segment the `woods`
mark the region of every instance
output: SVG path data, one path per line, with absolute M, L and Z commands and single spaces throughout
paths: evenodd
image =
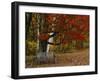
M 58 54 L 62 55 L 60 54 L 73 53 L 77 51 L 77 50 L 81 50 L 88 49 L 89 47 L 89 16 L 87 15 L 82 15 L 60 14 L 44 13 L 28 13 L 26 12 L 25 16 L 26 36 L 26 57 L 29 56 L 36 56 L 37 52 L 43 51 L 41 52 L 43 52 L 47 51 L 52 52 L 57 55 Z M 52 41 L 48 41 L 48 40 L 52 38 Z M 48 44 L 49 46 L 49 50 L 48 48 Z M 26 63 L 28 62 L 26 59 Z

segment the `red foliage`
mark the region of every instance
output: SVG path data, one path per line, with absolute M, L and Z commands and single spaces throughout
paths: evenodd
M 57 32 L 55 31 L 63 33 L 62 37 L 63 36 L 66 37 L 71 40 L 78 40 L 82 41 L 86 39 L 86 37 L 81 33 L 86 32 L 90 31 L 89 30 L 89 16 L 83 15 L 73 15 L 59 14 L 60 15 L 56 14 L 47 14 L 46 17 L 46 21 L 48 22 L 48 26 L 49 24 L 51 28 L 52 24 L 55 24 L 54 29 L 55 27 L 54 31 Z M 41 34 L 39 37 L 40 40 L 48 40 L 49 38 L 48 34 Z M 62 39 L 62 43 L 65 44 L 68 42 L 63 38 Z M 62 31 L 67 31 L 65 33 Z M 75 30 L 72 30 L 73 28 Z M 70 29 L 71 27 L 72 29 Z
M 54 23 L 55 19 L 53 18 L 56 18 L 56 14 L 49 14 L 47 15 L 46 16 L 46 21 L 48 21 L 48 23 L 51 23 L 49 24 Z
M 69 39 L 74 40 L 81 40 L 79 41 L 85 40 L 85 36 L 77 32 L 72 31 L 70 32 L 66 32 L 67 35 L 65 35 L 69 37 Z
M 47 34 L 41 33 L 39 36 L 39 40 L 43 41 L 47 41 L 49 39 L 49 35 Z
M 68 41 L 64 39 L 60 42 L 65 45 L 66 43 L 67 45 Z

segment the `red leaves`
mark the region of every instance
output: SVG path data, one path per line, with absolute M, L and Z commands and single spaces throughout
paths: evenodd
M 77 32 L 72 31 L 70 32 L 65 33 L 67 34 L 66 37 L 67 35 L 69 39 L 72 40 L 78 40 L 82 41 L 85 40 L 85 36 Z
M 65 25 L 64 27 L 63 25 L 63 29 L 66 30 L 69 28 Z
M 62 37 L 60 38 L 63 38 L 62 41 L 63 44 L 65 44 L 68 42 L 66 40 L 70 39 L 68 40 L 78 40 L 82 41 L 86 39 L 86 38 L 82 33 L 86 32 L 90 32 L 88 31 L 89 29 L 89 16 L 87 15 L 73 15 L 59 14 L 46 14 L 45 19 L 46 17 L 46 22 L 48 23 L 47 27 L 48 25 L 48 30 L 50 26 L 52 28 L 53 26 L 55 33 L 56 31 L 62 33 Z M 49 35 L 47 34 L 40 34 L 39 39 L 44 41 L 49 39 Z M 63 36 L 67 38 L 69 39 L 65 39 L 64 40 Z
M 47 41 L 49 39 L 49 35 L 47 34 L 41 33 L 39 36 L 39 40 L 43 41 Z
M 68 41 L 64 39 L 60 42 L 63 44 L 67 44 L 68 42 Z
M 48 20 L 48 23 L 52 23 L 52 17 L 50 16 L 49 15 L 46 19 L 47 22 Z
M 55 15 L 57 14 L 50 14 L 46 15 L 46 21 L 48 21 L 48 23 L 51 23 L 49 24 L 54 23 L 54 21 L 55 21 L 57 16 Z
M 71 19 L 71 21 L 70 19 L 68 23 L 73 25 L 76 24 L 76 20 L 75 19 Z

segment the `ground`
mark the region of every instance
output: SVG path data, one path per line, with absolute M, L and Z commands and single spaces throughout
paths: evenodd
M 26 68 L 42 67 L 50 67 L 63 66 L 72 66 L 85 65 L 89 65 L 89 50 L 87 49 L 84 49 L 80 50 L 76 50 L 70 53 L 65 53 L 55 54 L 55 63 L 40 64 L 37 64 L 34 58 L 34 61 L 32 57 L 33 56 L 27 56 L 26 60 L 27 58 L 26 64 Z

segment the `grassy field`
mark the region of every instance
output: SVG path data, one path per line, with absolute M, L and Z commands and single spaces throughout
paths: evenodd
M 55 54 L 55 63 L 40 64 L 37 63 L 35 57 L 34 59 L 34 55 L 33 57 L 31 56 L 26 56 L 26 68 L 30 68 L 41 67 L 50 67 L 63 66 L 76 66 L 85 65 L 89 65 L 89 49 L 83 49 L 81 50 L 74 50 L 73 52 L 69 53 L 64 53 L 60 54 L 62 53 L 58 54 Z

